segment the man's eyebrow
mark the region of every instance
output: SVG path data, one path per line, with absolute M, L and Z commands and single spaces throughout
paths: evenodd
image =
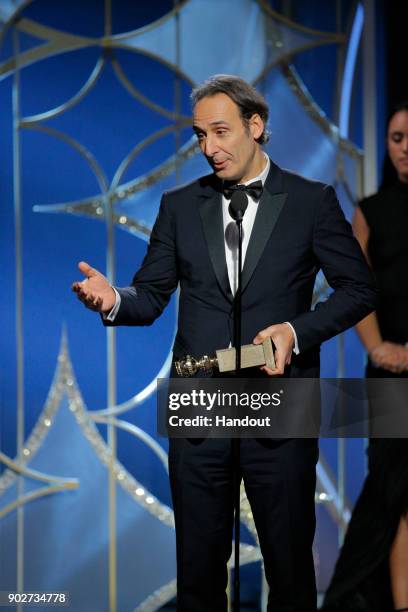
M 222 125 L 229 126 L 229 124 L 227 121 L 223 120 L 218 120 L 210 123 L 209 125 L 212 126 Z M 199 126 L 193 124 L 192 129 L 195 131 L 205 132 L 205 130 Z

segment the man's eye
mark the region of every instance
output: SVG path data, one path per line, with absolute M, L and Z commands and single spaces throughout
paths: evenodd
M 205 137 L 206 136 L 202 133 L 196 133 L 196 136 L 199 141 L 204 139 Z
M 216 131 L 217 135 L 221 135 L 221 136 L 225 134 L 226 134 L 226 130 L 225 129 L 221 129 Z

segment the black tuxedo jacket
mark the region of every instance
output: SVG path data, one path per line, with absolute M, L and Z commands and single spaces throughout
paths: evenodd
M 287 374 L 291 376 L 317 376 L 319 371 L 319 351 L 321 343 L 356 323 L 374 309 L 376 293 L 371 273 L 339 205 L 333 188 L 283 170 L 272 162 L 257 212 L 244 263 L 242 287 L 242 343 L 251 343 L 256 334 L 269 325 L 289 321 L 296 331 L 300 352 L 293 360 Z M 220 181 L 212 174 L 164 194 L 145 258 L 130 287 L 119 289 L 121 305 L 113 325 L 150 325 L 162 312 L 174 290 L 180 285 L 178 328 L 173 351 L 176 357 L 188 354 L 198 357 L 214 354 L 216 349 L 228 347 L 233 340 L 233 301 L 226 267 Z M 311 306 L 314 282 L 320 268 L 334 291 L 327 300 L 312 311 Z

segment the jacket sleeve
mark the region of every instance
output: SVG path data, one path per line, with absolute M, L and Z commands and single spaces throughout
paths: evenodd
M 176 257 L 174 220 L 171 214 L 167 195 L 163 194 L 158 215 L 151 233 L 148 249 L 139 270 L 135 275 L 130 286 L 122 288 L 116 288 L 121 298 L 120 306 L 114 321 L 103 320 L 104 325 L 135 325 L 140 326 L 152 324 L 157 317 L 161 314 L 178 284 L 177 262 Z
M 300 353 L 317 345 L 354 325 L 376 308 L 377 294 L 373 276 L 366 262 L 360 247 L 353 235 L 350 225 L 346 220 L 332 186 L 325 186 L 316 213 L 313 235 L 313 249 L 317 262 L 333 291 L 325 302 L 317 304 L 315 310 L 302 314 L 290 321 L 296 331 Z

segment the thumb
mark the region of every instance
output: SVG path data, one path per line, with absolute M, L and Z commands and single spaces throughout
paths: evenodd
M 87 277 L 89 278 L 97 275 L 98 271 L 90 266 L 87 262 L 81 261 L 78 265 L 79 270 Z
M 272 337 L 272 334 L 274 330 L 274 326 L 272 325 L 258 332 L 258 333 L 253 340 L 253 344 L 260 344 L 269 337 Z
M 261 330 L 255 337 L 253 340 L 253 344 L 261 344 L 266 338 L 267 337 L 266 330 Z

